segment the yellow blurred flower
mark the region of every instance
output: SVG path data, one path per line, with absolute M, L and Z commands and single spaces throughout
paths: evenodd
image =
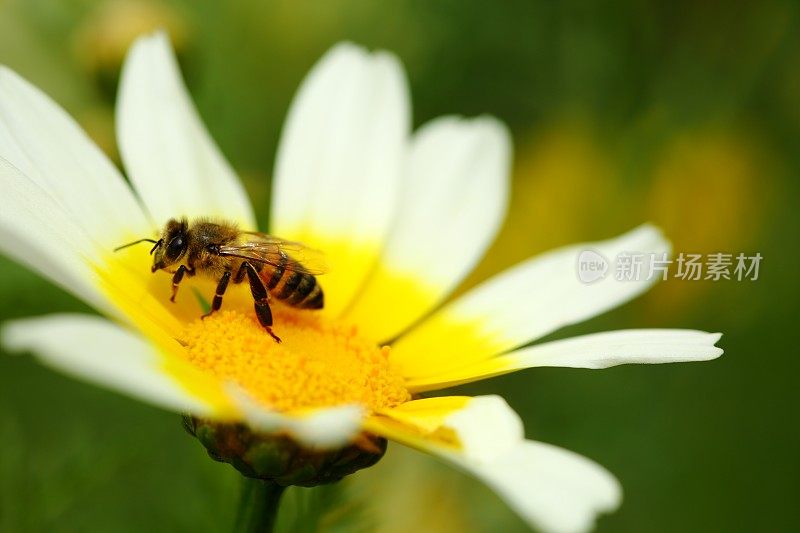
M 115 77 L 120 68 L 130 46 L 139 35 L 158 29 L 163 29 L 169 34 L 174 47 L 179 52 L 186 46 L 189 35 L 189 26 L 186 20 L 175 7 L 157 0 L 108 0 L 100 3 L 86 18 L 74 33 L 73 50 L 80 63 L 91 73 L 112 73 Z
M 631 218 L 625 209 L 629 192 L 624 189 L 616 173 L 615 163 L 586 123 L 564 122 L 552 125 L 526 142 L 518 151 L 508 216 L 506 222 L 490 252 L 464 286 L 468 286 L 534 253 L 543 251 L 591 236 L 609 234 L 630 225 L 626 219 Z
M 764 221 L 775 187 L 767 158 L 756 142 L 746 136 L 709 129 L 701 131 L 687 132 L 678 135 L 665 146 L 655 163 L 650 188 L 645 201 L 653 220 L 664 228 L 672 238 L 675 253 L 725 253 L 755 252 L 752 247 L 763 230 Z M 690 304 L 716 285 L 709 281 L 681 282 L 673 279 L 653 303 L 652 312 L 658 317 Z

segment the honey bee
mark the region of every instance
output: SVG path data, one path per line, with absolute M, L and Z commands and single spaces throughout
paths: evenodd
M 200 218 L 189 223 L 185 218 L 180 220 L 170 219 L 166 224 L 158 240 L 145 238 L 117 247 L 115 251 L 143 242 L 155 243 L 149 253 L 153 256 L 152 273 L 165 269 L 172 274 L 172 290 L 170 301 L 174 302 L 182 279 L 186 276 L 202 275 L 217 281 L 216 291 L 209 312 L 202 319 L 221 309 L 224 295 L 230 282 L 237 284 L 247 279 L 254 302 L 255 314 L 260 323 L 277 343 L 281 339 L 272 332 L 273 318 L 269 303 L 270 295 L 292 307 L 303 309 L 321 309 L 324 304 L 324 294 L 315 276 L 325 272 L 324 262 L 319 254 L 299 243 L 286 241 L 264 233 L 242 231 L 233 223 Z

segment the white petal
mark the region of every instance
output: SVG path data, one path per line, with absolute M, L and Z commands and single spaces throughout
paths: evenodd
M 396 58 L 385 52 L 369 53 L 351 44 L 341 44 L 332 49 L 314 67 L 302 84 L 288 114 L 277 153 L 270 230 L 278 236 L 296 240 L 330 253 L 331 273 L 322 281 L 326 291 L 326 306 L 337 311 L 345 307 L 377 257 L 395 211 L 398 184 L 406 154 L 410 123 L 409 99 L 403 70 Z M 331 245 L 338 245 L 335 254 Z
M 66 113 L 44 94 L 7 68 L 0 66 L 0 156 L 43 189 L 68 213 L 71 218 L 95 240 L 109 249 L 121 244 L 118 239 L 144 233 L 149 235 L 151 228 L 131 190 L 115 167 Z
M 506 212 L 511 152 L 510 135 L 503 124 L 488 116 L 468 121 L 457 117 L 444 117 L 426 124 L 414 136 L 407 173 L 401 185 L 399 210 L 378 266 L 359 295 L 349 316 L 366 334 L 378 339 L 392 338 L 445 298 L 474 267 L 499 230 Z M 409 294 L 409 282 L 417 283 L 420 294 Z
M 618 482 L 607 470 L 589 459 L 569 451 L 550 445 L 533 441 L 524 441 L 511 451 L 494 462 L 484 463 L 450 457 L 459 465 L 483 481 L 504 499 L 506 503 L 533 527 L 544 532 L 555 533 L 577 533 L 592 530 L 597 514 L 614 511 L 621 503 L 622 493 Z
M 13 351 L 32 351 L 43 363 L 67 374 L 126 394 L 143 401 L 174 411 L 191 413 L 200 416 L 208 416 L 212 410 L 209 405 L 190 394 L 164 371 L 163 356 L 145 339 L 102 318 L 85 315 L 71 315 L 67 314 L 15 321 L 5 324 L 0 335 L 5 349 Z
M 494 395 L 473 397 L 464 409 L 458 411 L 447 417 L 442 425 L 453 430 L 464 447 L 463 456 L 479 461 L 490 461 L 509 452 L 516 441 L 524 437 L 524 429 L 521 419 L 502 397 Z
M 546 532 L 561 533 L 574 533 L 590 530 L 597 514 L 614 510 L 621 501 L 621 490 L 615 478 L 599 465 L 577 454 L 546 444 L 525 440 L 520 419 L 501 397 L 494 396 L 472 398 L 446 397 L 415 400 L 370 418 L 366 424 L 367 430 L 442 458 L 474 475 L 493 489 L 530 525 Z M 451 435 L 455 435 L 459 445 L 453 446 Z
M 643 329 L 639 330 L 624 330 L 592 334 L 545 343 L 516 351 L 501 357 L 522 367 L 563 367 L 601 369 L 623 364 L 639 363 L 644 364 L 702 361 L 714 359 L 722 355 L 723 350 L 713 345 L 721 338 L 721 333 L 710 333 L 694 330 L 674 330 Z
M 317 449 L 335 449 L 349 444 L 360 433 L 365 412 L 361 406 L 353 405 L 346 405 L 322 409 L 317 409 L 301 414 L 289 414 L 267 409 L 259 405 L 242 389 L 231 383 L 229 390 L 243 414 L 245 422 L 254 429 L 268 433 L 289 433 L 299 442 L 309 447 Z
M 491 395 L 475 397 L 439 397 L 414 400 L 381 412 L 367 423 L 368 429 L 392 439 L 419 448 L 424 448 L 438 440 L 456 446 L 463 457 L 478 461 L 490 461 L 514 448 L 525 437 L 521 420 L 502 397 Z M 380 417 L 386 417 L 402 425 L 398 427 L 387 423 Z
M 646 224 L 615 239 L 566 247 L 536 257 L 494 277 L 446 306 L 393 345 L 392 354 L 408 377 L 414 378 L 433 375 L 473 364 L 551 333 L 565 326 L 583 321 L 624 303 L 646 291 L 659 278 L 646 279 L 652 257 L 645 254 L 641 279 L 637 281 L 618 281 L 614 275 L 614 260 L 619 253 L 626 252 L 646 254 L 669 252 L 670 246 L 658 229 Z M 576 272 L 578 254 L 586 249 L 598 252 L 612 262 L 609 276 L 592 284 L 581 283 Z
M 414 392 L 418 392 L 441 389 L 500 375 L 526 368 L 541 367 L 560 367 L 601 369 L 623 364 L 650 364 L 705 361 L 714 359 L 722 355 L 723 350 L 714 344 L 721 338 L 721 333 L 710 333 L 694 330 L 640 329 L 597 333 L 545 343 L 524 348 L 444 374 L 408 381 L 407 386 Z
M 103 311 L 110 312 L 112 308 L 98 289 L 98 284 L 91 263 L 99 264 L 98 247 L 91 237 L 75 224 L 72 215 L 67 214 L 59 203 L 41 187 L 25 176 L 5 159 L 0 158 L 0 251 L 42 275 L 72 294 Z
M 165 33 L 159 32 L 138 39 L 129 53 L 122 72 L 117 110 L 117 132 L 121 154 L 130 178 L 156 223 L 161 224 L 171 217 L 215 216 L 233 220 L 248 229 L 255 229 L 255 219 L 247 196 L 238 178 L 213 141 L 201 121 L 181 78 L 177 63 Z

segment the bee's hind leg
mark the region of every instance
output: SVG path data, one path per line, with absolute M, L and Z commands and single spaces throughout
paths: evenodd
M 254 306 L 255 312 L 260 324 L 264 327 L 267 332 L 276 342 L 280 343 L 281 339 L 273 333 L 272 329 L 273 319 L 271 310 L 268 300 L 269 297 L 267 289 L 257 270 L 248 262 L 243 262 L 241 268 L 245 269 L 247 274 L 252 296 L 254 300 Z
M 200 318 L 205 318 L 209 316 L 220 309 L 222 305 L 224 295 L 226 291 L 231 275 L 231 271 L 225 271 L 219 281 L 215 293 L 210 310 Z

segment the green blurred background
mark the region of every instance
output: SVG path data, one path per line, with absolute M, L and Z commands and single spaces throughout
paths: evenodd
M 502 2 L 361 2 L 0 0 L 0 59 L 51 95 L 72 114 L 116 161 L 112 111 L 117 75 L 125 49 L 136 34 L 160 25 L 169 29 L 178 50 L 188 85 L 213 136 L 243 178 L 262 222 L 267 222 L 270 175 L 280 127 L 295 88 L 314 61 L 331 45 L 343 39 L 395 51 L 405 63 L 412 88 L 415 125 L 444 113 L 494 114 L 511 125 L 516 149 L 511 213 L 497 244 L 468 285 L 533 254 L 565 243 L 612 236 L 649 219 L 663 227 L 679 252 L 759 252 L 765 257 L 758 282 L 665 282 L 635 302 L 559 335 L 632 327 L 687 327 L 723 332 L 724 357 L 711 363 L 589 370 L 539 369 L 460 388 L 465 394 L 500 392 L 525 419 L 528 436 L 567 447 L 600 461 L 618 476 L 626 490 L 622 510 L 599 521 L 599 531 L 789 531 L 799 524 L 800 432 L 797 428 L 797 330 L 800 137 L 800 8 L 796 2 Z M 238 492 L 237 473 L 209 460 L 172 415 L 44 370 L 27 357 L 0 357 L 0 531 L 227 531 L 232 523 Z M 334 490 L 290 491 L 280 521 L 286 530 L 299 523 L 336 531 L 452 531 L 525 530 L 524 525 L 487 488 L 433 460 L 394 445 L 383 462 Z M 20 267 L 0 259 L 1 319 L 88 308 Z

